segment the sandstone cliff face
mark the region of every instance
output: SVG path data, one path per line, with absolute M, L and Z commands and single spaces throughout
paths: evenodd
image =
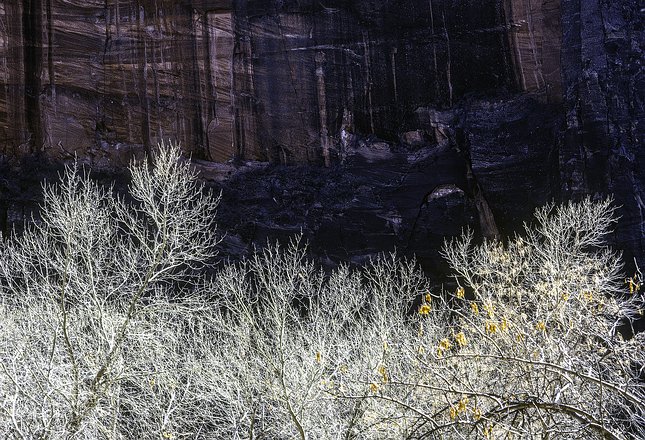
M 5 65 L 0 110 L 0 131 L 3 140 L 1 149 L 7 154 L 41 151 L 52 157 L 59 158 L 79 153 L 90 158 L 100 166 L 123 165 L 124 154 L 120 150 L 147 148 L 162 138 L 175 137 L 196 148 L 196 152 L 203 155 L 209 140 L 221 143 L 222 131 L 232 133 L 230 105 L 230 61 L 232 57 L 233 41 L 230 14 L 223 17 L 200 14 L 181 2 L 171 1 L 38 0 L 12 1 L 2 1 L 0 18 L 5 25 L 0 58 Z M 215 101 L 227 110 L 216 115 Z
M 6 153 L 42 150 L 55 157 L 78 151 L 101 160 L 120 148 L 147 147 L 170 135 L 184 141 L 188 149 L 205 159 L 223 161 L 235 156 L 247 159 L 278 160 L 289 163 L 322 162 L 324 144 L 336 155 L 343 121 L 357 132 L 392 139 L 413 126 L 408 115 L 421 105 L 449 108 L 469 94 L 518 88 L 559 97 L 559 8 L 550 1 L 547 7 L 536 7 L 524 1 L 474 0 L 302 1 L 255 1 L 87 0 L 7 0 L 0 2 L 2 79 L 1 114 L 2 150 Z
M 223 174 L 236 176 L 222 183 L 226 202 L 234 212 L 221 219 L 245 243 L 304 227 L 314 242 L 338 243 L 332 259 L 366 255 L 394 244 L 421 253 L 468 224 L 489 236 L 510 231 L 539 204 L 594 193 L 615 195 L 624 216 L 614 241 L 631 256 L 645 256 L 643 141 L 643 13 L 635 0 L 325 0 L 0 0 L 0 153 L 10 161 L 24 154 L 63 160 L 77 154 L 98 168 L 116 170 L 163 138 L 177 139 L 199 160 L 205 176 L 220 181 Z M 225 165 L 230 159 L 288 165 L 309 164 L 310 184 L 297 190 L 272 168 Z M 0 209 L 11 213 L 18 194 L 6 183 Z M 297 170 L 279 167 L 279 174 L 306 181 Z M 348 192 L 342 201 L 333 197 Z

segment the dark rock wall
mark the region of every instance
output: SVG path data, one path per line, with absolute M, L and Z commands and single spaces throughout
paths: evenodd
M 119 0 L 5 0 L 0 2 L 2 79 L 0 102 L 0 150 L 7 154 L 42 151 L 57 159 L 78 152 L 104 167 L 131 149 L 145 150 L 160 139 L 171 136 L 184 142 L 187 149 L 204 159 L 224 161 L 233 157 L 313 164 L 324 160 L 321 145 L 327 143 L 332 155 L 337 153 L 343 116 L 355 131 L 391 139 L 410 128 L 410 116 L 418 106 L 450 107 L 469 94 L 493 94 L 518 87 L 536 92 L 545 88 L 541 54 L 545 38 L 543 14 L 528 23 L 520 18 L 526 11 L 523 2 L 490 0 L 301 1 L 297 2 L 254 0 L 223 1 Z M 537 82 L 517 78 L 540 76 Z
M 448 108 L 467 94 L 492 94 L 515 86 L 508 45 L 503 11 L 496 0 L 460 1 L 451 0 L 327 1 L 305 1 L 297 2 L 247 0 L 236 2 L 236 14 L 246 18 L 236 29 L 238 35 L 249 36 L 250 40 L 255 98 L 259 117 L 257 129 L 265 151 L 257 151 L 258 157 L 292 163 L 322 161 L 321 144 L 331 135 L 332 154 L 338 154 L 339 138 L 344 115 L 352 130 L 364 134 L 374 134 L 393 141 L 400 132 L 413 129 L 411 117 L 417 107 L 425 105 Z M 327 118 L 320 118 L 321 110 Z
M 626 251 L 627 261 L 636 256 L 643 268 L 645 249 L 645 150 L 644 146 L 645 124 L 645 77 L 643 73 L 645 38 L 643 26 L 645 10 L 634 1 L 622 0 L 609 2 L 598 0 L 562 0 L 562 66 L 565 124 L 560 141 L 559 162 L 562 197 L 569 198 L 591 193 L 612 194 L 620 207 L 621 220 L 615 238 Z
M 224 188 L 230 214 L 222 215 L 223 228 L 232 230 L 233 247 L 303 228 L 314 244 L 328 245 L 329 259 L 357 258 L 394 246 L 435 259 L 441 236 L 458 234 L 465 224 L 490 237 L 512 231 L 545 201 L 613 194 L 623 215 L 613 242 L 645 266 L 643 134 L 643 11 L 636 0 L 165 0 L 0 0 L 0 155 L 12 165 L 21 156 L 65 160 L 77 155 L 98 168 L 116 170 L 163 138 L 177 139 L 200 161 L 205 176 Z M 20 187 L 0 179 L 0 215 L 19 212 Z M 233 165 L 245 161 L 260 161 L 281 165 L 277 168 L 245 165 Z

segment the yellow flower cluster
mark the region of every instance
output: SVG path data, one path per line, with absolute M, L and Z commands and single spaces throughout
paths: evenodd
M 541 321 L 538 321 L 537 325 L 536 323 L 536 330 L 541 331 L 546 331 L 546 326 L 545 322 Z
M 467 409 L 467 405 L 469 401 L 470 400 L 466 397 L 464 397 L 458 402 L 458 406 L 457 408 L 458 412 L 465 412 Z
M 456 334 L 455 333 L 454 338 L 456 342 L 460 347 L 464 347 L 467 343 L 467 340 L 464 333 L 462 332 L 460 332 Z
M 430 314 L 431 308 L 429 304 L 422 304 L 419 309 L 418 313 L 420 314 L 418 315 L 426 316 Z
M 382 383 L 388 383 L 389 380 L 387 371 L 385 366 L 384 365 L 380 365 L 377 370 L 381 378 Z
M 494 334 L 497 333 L 498 329 L 498 325 L 495 322 L 486 320 L 488 321 L 485 322 L 485 329 L 486 333 L 490 334 Z
M 460 413 L 462 413 L 467 412 L 469 399 L 468 398 L 464 396 L 459 401 L 456 406 L 451 405 L 449 409 L 449 415 L 451 419 L 451 420 L 455 420 Z
M 465 297 L 465 290 L 462 286 L 458 287 L 455 294 L 457 298 L 462 299 L 466 298 Z
M 590 291 L 583 291 L 582 293 L 583 297 L 586 301 L 591 302 L 593 299 L 593 293 Z
M 472 302 L 470 304 L 472 313 L 476 315 L 480 314 L 479 313 L 479 308 L 477 304 L 478 303 Z
M 437 356 L 441 357 L 445 351 L 449 350 L 452 346 L 451 342 L 446 337 L 439 342 L 437 350 Z
M 377 384 L 373 382 L 369 385 L 370 390 L 372 393 L 376 393 L 377 392 L 379 388 L 378 384 Z
M 639 291 L 641 287 L 641 283 L 638 280 L 638 278 L 639 277 L 635 276 L 625 280 L 628 285 L 630 294 L 634 294 L 634 293 Z
M 494 311 L 495 313 L 494 306 L 490 303 L 483 305 L 483 309 L 487 312 L 488 316 L 488 318 L 493 319 L 494 317 Z

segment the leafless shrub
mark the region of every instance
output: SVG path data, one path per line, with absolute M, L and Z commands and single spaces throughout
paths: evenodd
M 174 333 L 171 321 L 189 321 L 194 302 L 187 300 L 178 305 L 171 302 L 169 288 L 175 281 L 194 282 L 191 266 L 210 258 L 216 240 L 211 227 L 218 199 L 204 194 L 187 162 L 178 162 L 179 148 L 172 144 L 162 146 L 149 162 L 133 163 L 131 193 L 136 203 L 127 204 L 82 176 L 76 167 L 68 168 L 59 185 L 45 186 L 42 222 L 33 224 L 23 235 L 4 242 L 0 273 L 2 296 L 0 338 L 0 430 L 10 438 L 112 438 L 129 437 L 128 432 L 143 432 L 152 437 L 164 432 L 169 418 L 155 415 L 155 410 L 170 414 L 186 379 L 171 390 L 166 386 L 160 398 L 142 402 L 140 386 L 182 361 L 181 336 Z M 132 431 L 122 430 L 123 423 Z
M 217 200 L 202 191 L 187 163 L 178 161 L 178 148 L 162 146 L 151 163 L 133 164 L 132 194 L 137 203 L 129 205 L 70 169 L 59 186 L 45 188 L 44 219 L 21 236 L 3 242 L 0 251 L 0 430 L 9 438 L 158 438 L 304 439 L 463 438 L 641 438 L 645 436 L 643 372 L 645 339 L 641 333 L 624 341 L 617 328 L 643 315 L 640 273 L 624 281 L 619 256 L 603 246 L 603 239 L 616 221 L 611 202 L 583 202 L 538 210 L 535 225 L 505 244 L 495 241 L 474 245 L 470 232 L 443 247 L 460 286 L 456 292 L 430 292 L 428 282 L 413 263 L 383 255 L 359 271 L 343 266 L 326 276 L 307 260 L 299 239 L 284 248 L 272 245 L 240 264 L 226 266 L 208 280 L 199 274 L 200 267 L 213 255 L 212 221 Z
M 556 208 L 550 205 L 536 212 L 537 227 L 527 227 L 524 237 L 516 237 L 507 244 L 493 241 L 474 247 L 470 233 L 445 244 L 444 254 L 462 284 L 451 297 L 447 308 L 435 313 L 449 313 L 453 318 L 448 325 L 427 338 L 419 338 L 419 346 L 425 348 L 422 355 L 409 355 L 409 362 L 421 365 L 412 375 L 390 382 L 391 389 L 405 388 L 415 399 L 405 403 L 418 411 L 416 418 L 425 425 L 419 433 L 457 438 L 479 436 L 501 438 L 513 437 L 530 438 L 544 436 L 560 438 L 641 438 L 645 436 L 644 387 L 641 376 L 645 363 L 643 334 L 626 341 L 616 332 L 618 320 L 629 320 L 643 313 L 642 296 L 635 295 L 639 281 L 630 280 L 631 292 L 625 295 L 619 255 L 603 247 L 603 239 L 615 221 L 614 210 L 609 200 L 597 203 L 585 200 Z

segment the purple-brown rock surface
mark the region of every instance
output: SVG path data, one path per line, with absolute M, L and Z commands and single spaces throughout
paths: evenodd
M 644 10 L 633 0 L 0 0 L 0 153 L 8 173 L 0 182 L 0 226 L 6 230 L 32 201 L 25 186 L 34 163 L 59 163 L 77 156 L 99 170 L 116 171 L 163 139 L 179 140 L 206 177 L 224 191 L 221 226 L 230 231 L 230 249 L 246 248 L 252 242 L 303 230 L 313 244 L 333 261 L 350 258 L 358 261 L 378 251 L 399 247 L 435 262 L 442 237 L 456 234 L 467 225 L 488 236 L 505 235 L 529 217 L 533 208 L 551 200 L 561 201 L 586 195 L 614 195 L 623 216 L 612 242 L 645 266 L 645 218 L 643 28 Z

